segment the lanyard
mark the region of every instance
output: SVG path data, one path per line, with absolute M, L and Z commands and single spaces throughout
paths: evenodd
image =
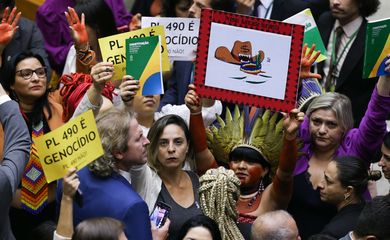
M 337 33 L 335 32 L 334 31 L 333 38 L 332 55 L 332 64 L 336 67 L 342 57 L 344 53 L 348 47 L 354 39 L 357 34 L 359 30 L 358 28 L 351 36 L 346 44 L 342 50 L 341 54 L 337 58 L 335 51 L 336 37 Z

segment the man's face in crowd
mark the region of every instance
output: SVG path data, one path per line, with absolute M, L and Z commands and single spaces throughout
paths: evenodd
M 382 171 L 386 179 L 390 179 L 390 149 L 388 148 L 383 144 L 382 145 L 381 150 L 382 154 L 382 158 L 380 160 L 378 164 L 381 168 L 382 166 Z
M 332 14 L 335 18 L 339 20 L 342 25 L 346 24 L 353 20 L 357 17 L 359 16 L 359 9 L 358 5 L 355 0 L 330 0 L 330 7 Z
M 194 0 L 192 5 L 189 10 L 189 17 L 192 18 L 200 18 L 201 14 L 201 9 L 206 8 L 211 8 L 211 4 L 212 0 Z

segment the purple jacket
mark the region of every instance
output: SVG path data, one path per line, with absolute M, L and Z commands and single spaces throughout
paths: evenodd
M 45 41 L 45 48 L 49 56 L 50 63 L 53 69 L 55 69 L 57 73 L 61 74 L 65 63 L 68 52 L 73 43 L 69 27 L 64 12 L 67 11 L 67 7 L 74 7 L 76 4 L 75 0 L 46 0 L 38 9 L 36 13 L 36 22 L 44 37 Z M 104 0 L 110 7 L 113 13 L 117 27 L 127 26 L 131 20 L 132 16 L 125 7 L 124 0 Z
M 390 111 L 390 97 L 383 97 L 378 95 L 376 87 L 371 97 L 366 113 L 361 122 L 358 128 L 354 128 L 348 131 L 336 152 L 336 157 L 341 156 L 354 156 L 362 159 L 369 164 L 375 151 L 380 148 L 384 136 L 386 132 L 386 125 L 385 121 Z M 299 151 L 305 153 L 300 156 L 297 162 L 294 174 L 297 175 L 307 170 L 308 168 L 308 163 L 313 153 L 311 147 L 311 141 L 309 129 L 309 120 L 307 116 L 301 126 L 300 133 L 300 137 L 303 142 L 303 146 Z

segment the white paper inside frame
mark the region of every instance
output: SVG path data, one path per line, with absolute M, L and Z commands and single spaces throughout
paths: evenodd
M 205 81 L 205 85 L 245 93 L 284 100 L 288 71 L 289 55 L 290 57 L 291 36 L 282 35 L 260 31 L 227 25 L 212 22 L 211 26 L 206 73 Z M 240 71 L 240 66 L 222 61 L 215 58 L 215 51 L 219 46 L 224 46 L 231 51 L 236 40 L 244 42 L 249 40 L 252 46 L 252 55 L 256 56 L 259 50 L 263 50 L 265 54 L 261 70 L 266 72 L 257 75 L 250 74 Z

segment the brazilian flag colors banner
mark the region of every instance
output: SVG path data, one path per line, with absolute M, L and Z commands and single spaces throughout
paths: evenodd
M 138 38 L 126 39 L 126 74 L 133 76 L 135 79 L 139 80 L 139 84 L 140 88 L 136 95 L 137 96 L 144 96 L 160 94 L 164 93 L 162 78 L 161 50 L 160 36 L 152 36 L 150 37 Z
M 312 44 L 316 45 L 315 51 L 320 51 L 321 53 L 319 57 L 318 57 L 316 61 L 317 63 L 323 61 L 327 59 L 326 55 L 327 51 L 325 47 L 313 16 L 310 9 L 306 9 L 289 18 L 283 21 L 288 23 L 295 24 L 299 24 L 305 26 L 304 36 L 303 43 L 308 45 L 307 52 L 309 51 Z
M 383 75 L 389 75 L 390 73 L 385 71 L 385 63 L 388 59 L 386 55 L 390 53 L 390 18 L 388 18 L 370 22 L 367 24 L 365 52 L 363 74 L 363 78 L 370 78 Z

